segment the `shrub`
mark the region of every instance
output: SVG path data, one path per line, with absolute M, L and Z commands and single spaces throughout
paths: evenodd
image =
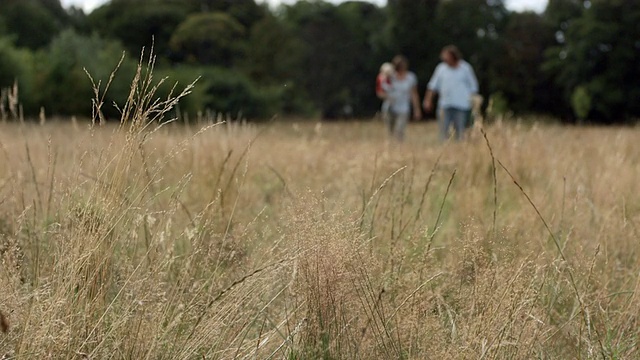
M 34 60 L 31 51 L 16 48 L 8 38 L 0 38 L 0 89 L 5 89 L 12 86 L 17 82 L 19 93 L 19 103 L 27 113 L 37 111 L 34 105 L 35 95 L 33 91 L 34 85 L 33 86 L 34 77 L 33 64 Z
M 187 84 L 199 78 L 191 95 L 183 100 L 180 105 L 180 111 L 193 116 L 200 112 L 207 112 L 215 114 L 221 114 L 223 118 L 236 119 L 240 117 L 252 120 L 269 118 L 283 110 L 285 101 L 288 94 L 286 88 L 266 87 L 259 87 L 240 72 L 223 68 L 185 67 L 181 67 L 160 69 L 158 73 L 164 77 L 168 77 L 172 83 Z M 165 87 L 158 92 L 164 96 L 168 95 L 169 87 Z
M 587 86 L 579 86 L 575 88 L 571 97 L 571 103 L 574 113 L 578 118 L 580 120 L 585 120 L 588 116 L 591 109 L 591 97 L 586 87 Z
M 509 111 L 509 107 L 508 100 L 502 92 L 497 92 L 492 94 L 491 94 L 487 111 L 488 115 L 493 118 L 500 118 L 505 116 Z
M 87 71 L 96 82 L 104 86 L 123 55 L 123 48 L 118 42 L 101 39 L 97 36 L 86 36 L 80 35 L 71 30 L 66 30 L 53 40 L 48 50 L 37 55 L 37 69 L 42 75 L 38 77 L 39 93 L 39 104 L 45 107 L 47 112 L 59 115 L 66 115 L 91 114 L 92 106 L 92 86 Z M 105 103 L 123 103 L 128 93 L 129 85 L 134 73 L 134 63 L 125 58 L 111 84 L 112 91 L 108 92 Z M 117 112 L 112 106 L 108 106 L 103 109 L 108 116 L 117 116 Z

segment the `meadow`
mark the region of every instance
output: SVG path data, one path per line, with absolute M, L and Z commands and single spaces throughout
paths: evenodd
M 411 123 L 405 144 L 389 143 L 381 123 L 375 120 L 355 123 L 275 122 L 256 124 L 203 122 L 189 125 L 157 124 L 151 102 L 134 101 L 125 109 L 124 123 L 102 125 L 68 121 L 0 124 L 0 302 L 1 320 L 0 357 L 7 359 L 111 358 L 120 359 L 628 359 L 639 357 L 638 230 L 640 223 L 640 128 L 568 127 L 531 121 L 488 126 L 463 143 L 439 143 L 435 123 Z

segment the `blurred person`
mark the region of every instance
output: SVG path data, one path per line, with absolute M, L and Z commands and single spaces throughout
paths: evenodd
M 378 98 L 382 100 L 381 113 L 383 119 L 387 119 L 389 115 L 389 110 L 391 103 L 392 99 L 391 94 L 391 79 L 395 74 L 395 70 L 393 64 L 386 62 L 381 65 L 380 71 L 376 79 L 376 94 Z
M 401 55 L 397 55 L 392 62 L 395 69 L 395 74 L 391 77 L 390 92 L 390 96 L 392 100 L 389 105 L 389 116 L 385 119 L 385 123 L 391 135 L 399 141 L 403 141 L 406 127 L 413 108 L 413 116 L 415 120 L 420 120 L 422 117 L 419 101 L 419 97 L 417 89 L 417 78 L 415 74 L 409 70 L 409 64 L 407 58 Z
M 430 113 L 433 109 L 433 101 L 435 94 L 439 95 L 437 114 L 439 124 L 441 141 L 448 140 L 451 126 L 455 129 L 455 139 L 459 141 L 463 139 L 465 129 L 470 117 L 470 112 L 472 108 L 472 99 L 478 92 L 478 82 L 472 66 L 464 60 L 461 53 L 457 47 L 452 44 L 443 48 L 440 55 L 442 62 L 438 64 L 427 86 L 427 92 L 423 102 L 424 110 Z

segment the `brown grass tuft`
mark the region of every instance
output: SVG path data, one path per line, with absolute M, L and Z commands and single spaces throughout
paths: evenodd
M 12 358 L 180 358 L 233 359 L 494 359 L 637 358 L 640 304 L 637 242 L 640 218 L 638 129 L 630 128 L 572 128 L 549 125 L 505 124 L 484 129 L 487 136 L 459 144 L 439 145 L 434 124 L 412 124 L 405 144 L 388 147 L 382 125 L 370 122 L 316 126 L 308 123 L 232 124 L 202 124 L 197 128 L 169 123 L 176 99 L 156 100 L 150 93 L 158 83 L 147 71 L 153 63 L 140 67 L 120 124 L 100 124 L 99 89 L 93 125 L 57 122 L 0 124 L 0 305 L 11 310 L 11 332 L 3 314 L 0 354 Z

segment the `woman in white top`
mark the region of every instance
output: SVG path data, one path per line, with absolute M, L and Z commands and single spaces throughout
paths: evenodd
M 433 111 L 433 98 L 435 93 L 439 94 L 438 107 L 438 115 L 440 127 L 440 136 L 442 140 L 448 140 L 451 126 L 455 127 L 456 140 L 462 140 L 465 126 L 469 118 L 469 114 L 472 107 L 472 96 L 478 92 L 478 82 L 470 64 L 463 60 L 460 52 L 457 47 L 450 45 L 442 49 L 441 56 L 442 63 L 437 66 L 431 79 L 428 84 L 423 104 L 426 112 Z
M 419 97 L 417 89 L 417 78 L 415 74 L 408 69 L 408 61 L 403 55 L 399 55 L 394 58 L 392 62 L 395 68 L 396 72 L 391 81 L 388 98 L 390 102 L 389 111 L 389 116 L 385 116 L 385 122 L 388 129 L 392 135 L 399 141 L 403 140 L 406 127 L 413 107 L 413 117 L 417 120 L 421 119 L 422 115 L 419 102 Z

